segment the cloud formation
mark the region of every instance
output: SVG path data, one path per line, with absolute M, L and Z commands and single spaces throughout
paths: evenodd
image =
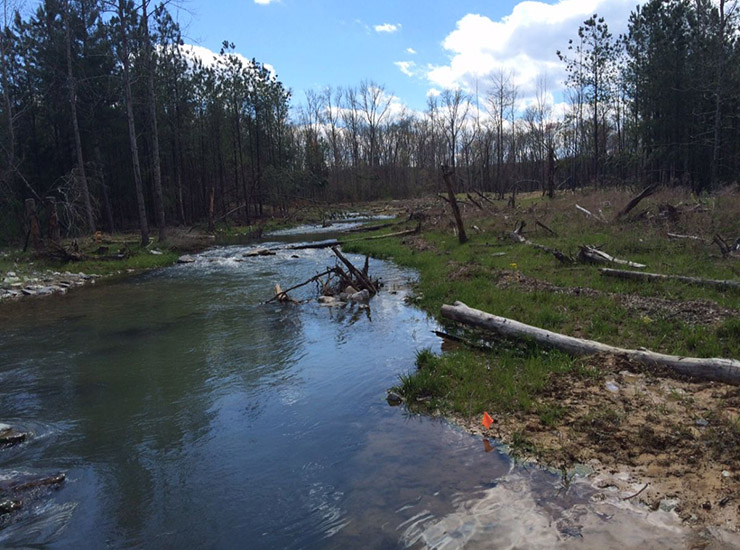
M 407 76 L 411 77 L 417 74 L 413 70 L 416 64 L 412 61 L 397 61 L 393 63 L 400 68 L 401 72 Z
M 539 1 L 523 1 L 516 5 L 510 14 L 497 21 L 479 14 L 468 14 L 458 21 L 455 29 L 445 39 L 442 45 L 450 56 L 449 64 L 430 67 L 426 75 L 430 84 L 437 87 L 473 89 L 477 80 L 481 81 L 494 72 L 501 70 L 512 73 L 516 84 L 524 96 L 533 96 L 539 79 L 546 75 L 549 86 L 556 91 L 560 90 L 565 77 L 564 67 L 557 57 L 556 50 L 567 48 L 568 40 L 577 36 L 578 29 L 584 20 L 596 13 L 605 18 L 614 37 L 626 30 L 629 14 L 640 1 L 634 0 L 560 0 L 554 3 Z
M 406 52 L 411 55 L 413 55 L 417 54 L 417 51 L 410 47 L 406 49 Z
M 401 29 L 401 24 L 385 23 L 381 25 L 375 25 L 374 30 L 378 33 L 395 33 Z
M 272 3 L 276 3 L 280 0 L 254 0 L 255 3 L 261 5 L 268 5 Z

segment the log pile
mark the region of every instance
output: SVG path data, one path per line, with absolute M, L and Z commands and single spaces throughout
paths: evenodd
M 348 260 L 336 246 L 332 246 L 332 251 L 338 259 L 337 265 L 313 276 L 307 280 L 283 290 L 279 284 L 275 284 L 274 295 L 266 303 L 276 302 L 298 304 L 298 302 L 289 296 L 288 292 L 313 283 L 317 285 L 320 295 L 319 302 L 326 304 L 339 304 L 348 302 L 367 304 L 378 291 L 381 283 L 369 275 L 369 257 L 365 258 L 363 269 L 358 268 Z

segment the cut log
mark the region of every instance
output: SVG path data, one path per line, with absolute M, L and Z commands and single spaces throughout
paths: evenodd
M 581 246 L 579 252 L 579 259 L 584 262 L 598 263 L 602 264 L 607 263 L 613 263 L 627 266 L 639 269 L 647 267 L 646 265 L 630 261 L 619 259 L 608 254 L 592 246 Z
M 643 199 L 648 197 L 655 193 L 658 187 L 657 183 L 647 187 L 639 194 L 632 199 L 628 203 L 616 216 L 616 220 L 620 219 L 627 214 L 639 204 Z
M 620 348 L 594 341 L 569 336 L 553 332 L 474 309 L 459 301 L 451 305 L 443 305 L 441 311 L 443 317 L 468 325 L 492 331 L 500 336 L 516 339 L 527 339 L 546 347 L 560 350 L 572 355 L 612 354 L 625 357 L 630 360 L 648 366 L 662 366 L 680 374 L 704 380 L 717 381 L 740 386 L 740 361 L 721 358 L 694 358 L 669 355 L 643 350 L 635 350 Z
M 721 290 L 736 289 L 740 289 L 740 281 L 703 279 L 694 277 L 673 275 L 669 275 L 641 272 L 601 268 L 600 273 L 605 276 L 631 280 L 648 281 L 650 282 L 671 280 L 697 286 L 713 287 Z

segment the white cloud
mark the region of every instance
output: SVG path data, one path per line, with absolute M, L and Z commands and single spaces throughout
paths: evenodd
M 416 74 L 413 69 L 415 68 L 416 64 L 412 61 L 398 61 L 393 63 L 400 68 L 401 72 L 407 76 L 412 77 Z
M 406 49 L 406 52 L 411 55 L 413 55 L 417 54 L 417 51 L 410 47 Z
M 553 3 L 538 1 L 522 1 L 515 6 L 510 14 L 497 21 L 479 14 L 467 14 L 457 22 L 456 29 L 449 34 L 441 44 L 450 55 L 449 64 L 428 67 L 427 78 L 433 86 L 447 88 L 461 87 L 472 91 L 476 80 L 483 84 L 491 73 L 502 69 L 514 75 L 514 83 L 519 87 L 521 96 L 534 96 L 538 77 L 547 74 L 552 89 L 556 92 L 561 90 L 565 76 L 564 67 L 557 57 L 556 51 L 567 49 L 568 40 L 577 36 L 578 29 L 584 20 L 596 13 L 605 18 L 614 37 L 625 31 L 629 14 L 641 0 L 560 0 Z
M 374 30 L 378 33 L 395 33 L 401 29 L 401 24 L 395 24 L 385 23 L 381 25 L 375 25 Z
M 435 88 L 431 88 L 427 91 L 426 96 L 429 97 L 436 97 L 440 96 L 442 92 L 439 89 Z
M 218 59 L 222 57 L 219 53 L 213 51 L 205 47 L 191 44 L 185 44 L 179 47 L 181 51 L 186 58 L 197 59 L 206 67 L 211 67 L 217 64 Z M 252 60 L 239 53 L 231 53 L 223 55 L 231 55 L 235 57 L 241 62 L 243 66 L 252 66 Z M 273 65 L 263 62 L 263 66 L 270 72 L 271 76 L 275 77 L 276 73 Z
M 268 5 L 272 3 L 276 3 L 280 0 L 254 0 L 255 3 L 261 5 Z

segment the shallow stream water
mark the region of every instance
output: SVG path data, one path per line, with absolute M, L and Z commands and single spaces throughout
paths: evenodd
M 547 548 L 558 547 L 671 548 L 684 544 L 686 534 L 667 519 L 593 501 L 590 487 L 575 482 L 565 491 L 557 474 L 514 465 L 498 448 L 488 453 L 482 441 L 443 421 L 413 416 L 385 402 L 386 390 L 414 366 L 415 351 L 423 348 L 440 349 L 433 320 L 403 301 L 414 274 L 384 262 L 370 261 L 371 273 L 384 279 L 385 287 L 368 309 L 320 307 L 314 300 L 301 305 L 264 304 L 276 282 L 287 288 L 334 264 L 330 250 L 282 250 L 275 256 L 242 258 L 252 245 L 219 246 L 196 257 L 197 261 L 45 299 L 26 300 L 0 307 L 0 421 L 30 431 L 34 437 L 17 448 L 0 450 L 0 481 L 28 474 L 67 473 L 67 480 L 59 490 L 41 495 L 11 517 L 0 518 L 0 548 L 461 548 Z M 315 289 L 310 285 L 291 294 L 300 300 L 315 297 Z M 270 239 L 297 240 L 290 232 Z

